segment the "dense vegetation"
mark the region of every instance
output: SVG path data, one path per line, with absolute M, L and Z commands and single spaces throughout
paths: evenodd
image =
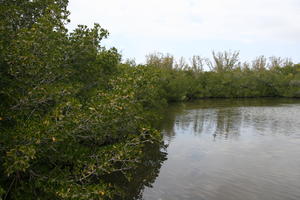
M 92 29 L 82 25 L 70 33 L 65 27 L 68 22 L 67 0 L 2 0 L 0 7 L 0 166 L 0 199 L 106 199 L 121 198 L 127 191 L 106 177 L 116 175 L 121 179 L 146 185 L 142 180 L 132 180 L 134 170 L 142 160 L 148 159 L 143 146 L 152 144 L 159 150 L 161 135 L 154 127 L 159 117 L 158 111 L 169 102 L 212 97 L 300 97 L 300 66 L 277 58 L 272 58 L 269 65 L 264 57 L 260 57 L 251 64 L 239 62 L 237 52 L 214 53 L 213 63 L 196 55 L 189 66 L 183 59 L 176 63 L 171 55 L 154 54 L 148 55 L 146 64 L 136 66 L 133 61 L 121 62 L 121 56 L 115 48 L 107 49 L 101 45 L 101 41 L 108 36 L 108 32 L 96 23 Z M 210 67 L 211 71 L 204 71 L 204 64 Z
M 263 56 L 260 56 L 250 63 L 246 62 L 243 63 L 239 61 L 239 52 L 232 52 L 221 52 L 217 53 L 213 52 L 213 61 L 199 56 L 193 56 L 189 65 L 182 57 L 177 63 L 172 56 L 159 53 L 151 54 L 147 56 L 147 66 L 151 66 L 159 68 L 162 82 L 161 86 L 165 92 L 164 96 L 169 102 L 205 98 L 234 98 L 257 97 L 300 97 L 300 64 L 293 64 L 289 59 L 285 59 L 274 57 L 268 59 Z M 208 67 L 209 71 L 205 71 Z
M 151 123 L 155 121 L 156 115 L 153 111 L 165 103 L 160 97 L 161 90 L 158 84 L 159 74 L 147 67 L 141 67 L 134 69 L 120 63 L 121 57 L 116 49 L 106 49 L 100 45 L 101 39 L 108 37 L 108 32 L 97 25 L 90 29 L 85 26 L 80 26 L 69 34 L 65 27 L 68 14 L 66 0 L 33 1 L 23 0 L 13 1 L 1 1 L 1 41 L 1 61 L 1 84 L 0 121 L 1 125 L 0 146 L 0 196 L 4 199 L 94 199 L 109 198 L 122 192 L 113 185 L 103 179 L 105 175 L 121 172 L 122 176 L 130 179 L 129 169 L 133 168 L 143 157 L 143 144 L 160 140 L 160 133 L 152 128 Z

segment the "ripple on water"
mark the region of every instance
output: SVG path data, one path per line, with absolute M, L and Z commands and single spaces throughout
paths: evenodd
M 194 104 L 187 104 L 185 109 L 173 113 L 168 120 L 173 121 L 173 126 L 164 129 L 165 140 L 169 142 L 168 153 L 168 159 L 161 168 L 159 175 L 155 181 L 152 188 L 145 188 L 142 199 L 149 200 L 201 199 L 206 200 L 261 200 L 300 200 L 300 104 L 299 100 L 285 102 L 280 101 L 276 103 L 269 100 L 263 103 L 258 103 L 253 100 L 250 102 L 219 102 L 214 101 L 210 107 L 209 101 L 201 101 L 198 106 Z

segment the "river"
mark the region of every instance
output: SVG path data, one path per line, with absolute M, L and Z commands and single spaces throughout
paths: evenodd
M 191 103 L 176 104 L 169 107 L 165 113 L 165 118 L 161 126 L 164 137 L 164 141 L 167 147 L 159 150 L 161 154 L 155 153 L 151 163 L 160 163 L 155 165 L 146 165 L 139 170 L 145 174 L 141 176 L 147 178 L 146 174 L 151 173 L 151 180 L 139 188 L 137 199 L 152 200 L 300 200 L 300 99 L 243 99 L 239 100 L 227 99 L 212 99 L 198 101 Z M 157 168 L 149 171 L 145 166 Z M 155 156 L 159 157 L 159 161 L 155 161 Z M 150 149 L 149 152 L 158 151 Z

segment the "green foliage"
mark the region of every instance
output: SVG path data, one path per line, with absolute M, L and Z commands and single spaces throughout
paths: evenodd
M 120 173 L 125 177 L 130 177 L 128 170 L 136 168 L 143 156 L 143 146 L 149 143 L 160 143 L 160 133 L 150 126 L 156 121 L 157 117 L 155 110 L 165 103 L 161 96 L 158 73 L 152 75 L 153 70 L 143 67 L 133 68 L 120 65 L 121 56 L 115 48 L 106 49 L 100 45 L 101 40 L 108 36 L 108 32 L 97 24 L 91 29 L 84 26 L 80 26 L 69 34 L 64 26 L 68 13 L 66 9 L 67 1 L 48 0 L 50 1 L 5 1 L 1 6 L 1 53 L 1 83 L 0 122 L 1 126 L 0 139 L 0 196 L 5 199 L 107 199 L 119 192 L 117 188 L 103 181 L 103 177 L 109 174 Z
M 215 97 L 300 97 L 300 66 L 281 59 L 272 58 L 268 66 L 264 57 L 260 57 L 251 64 L 241 64 L 238 60 L 238 53 L 213 53 L 214 63 L 198 56 L 193 56 L 191 68 L 182 57 L 179 62 L 175 62 L 173 56 L 156 53 L 148 56 L 146 65 L 137 65 L 132 61 L 121 64 L 121 56 L 115 48 L 107 49 L 101 45 L 101 41 L 108 36 L 108 32 L 96 23 L 92 29 L 82 25 L 69 34 L 64 25 L 68 22 L 67 0 L 2 0 L 0 7 L 0 136 L 0 199 L 107 199 L 122 198 L 126 190 L 106 177 L 115 176 L 129 183 L 144 184 L 144 179 L 131 180 L 137 170 L 145 169 L 141 161 L 146 161 L 150 155 L 145 153 L 145 146 L 152 144 L 159 154 L 161 135 L 154 127 L 159 118 L 159 111 L 169 102 Z M 212 70 L 208 72 L 204 71 L 204 63 L 208 63 Z M 160 155 L 161 159 L 155 164 L 159 167 L 165 157 Z M 152 181 L 155 176 L 149 176 Z
M 157 54 L 147 55 L 147 65 L 160 69 L 161 86 L 164 91 L 164 96 L 168 102 L 180 101 L 203 98 L 233 98 L 256 97 L 299 97 L 300 90 L 299 81 L 299 66 L 292 63 L 287 59 L 285 60 L 280 58 L 270 57 L 270 64 L 265 57 L 261 56 L 255 59 L 251 65 L 247 63 L 241 63 L 238 58 L 239 52 L 224 52 L 217 53 L 213 52 L 213 62 L 199 56 L 194 56 L 191 60 L 191 65 L 186 64 L 182 57 L 178 63 L 174 61 L 170 62 L 164 62 L 174 57 L 169 55 Z M 209 71 L 203 71 L 205 62 L 211 70 Z

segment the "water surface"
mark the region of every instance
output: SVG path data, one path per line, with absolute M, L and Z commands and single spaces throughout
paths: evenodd
M 164 135 L 164 140 L 168 147 L 160 150 L 160 154 L 156 152 L 160 159 L 152 176 L 151 181 L 139 188 L 138 199 L 151 200 L 278 200 L 300 200 L 300 99 L 263 99 L 229 100 L 220 99 L 218 100 L 203 100 L 191 103 L 173 105 L 166 111 L 166 118 L 163 122 L 162 128 Z M 140 171 L 146 171 L 152 165 L 145 165 Z M 164 159 L 160 158 L 163 154 Z

